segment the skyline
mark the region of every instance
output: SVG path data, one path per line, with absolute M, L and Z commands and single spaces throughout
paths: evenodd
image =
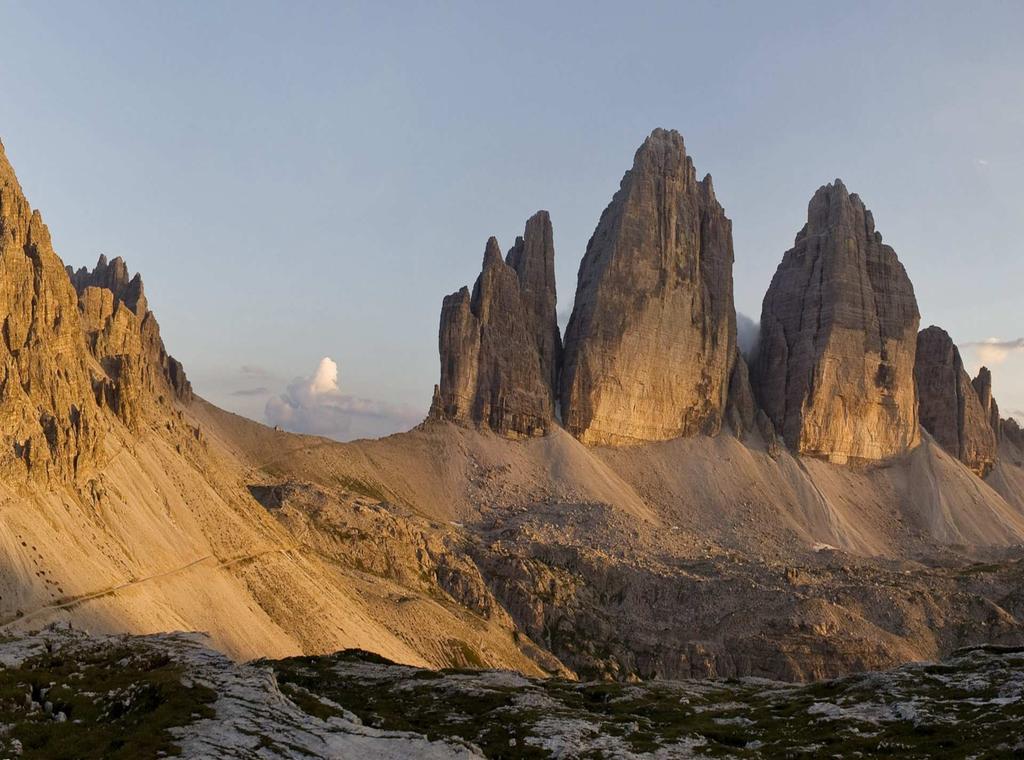
M 91 9 L 2 6 L 6 28 L 16 29 L 14 49 L 0 75 L 7 93 L 0 135 L 33 207 L 41 209 L 65 264 L 91 266 L 100 253 L 124 256 L 132 272 L 141 271 L 168 348 L 183 363 L 198 393 L 214 403 L 273 424 L 301 420 L 308 431 L 353 438 L 425 414 L 438 373 L 436 334 L 441 298 L 474 280 L 488 235 L 508 250 L 529 214 L 543 207 L 553 215 L 560 314 L 571 306 L 576 268 L 594 226 L 643 138 L 657 125 L 680 130 L 700 176 L 707 172 L 734 227 L 736 310 L 756 320 L 772 273 L 805 220 L 807 202 L 817 187 L 838 177 L 862 197 L 914 282 L 925 326 L 938 323 L 960 344 L 972 374 L 987 362 L 1004 415 L 1024 416 L 1024 331 L 1018 304 L 1024 261 L 1015 231 L 1024 197 L 1016 178 L 1024 163 L 1024 64 L 1013 34 L 1024 14 L 1014 6 L 991 3 L 984 14 L 938 4 L 848 9 L 788 6 L 779 13 L 696 4 L 684 14 L 668 6 L 627 19 L 609 9 L 588 18 L 562 8 L 544 15 L 550 26 L 538 31 L 530 13 L 514 16 L 450 5 L 436 15 L 352 6 L 306 18 L 258 5 L 243 17 L 222 4 L 174 15 L 155 6 Z M 705 31 L 683 49 L 666 45 L 693 24 Z M 681 60 L 700 75 L 683 76 L 665 65 Z M 559 31 L 582 23 L 593 33 L 561 37 Z M 799 35 L 812 28 L 831 30 L 824 40 Z M 317 429 L 326 409 L 336 420 L 331 430 Z

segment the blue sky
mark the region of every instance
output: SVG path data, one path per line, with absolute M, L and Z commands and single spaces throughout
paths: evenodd
M 303 418 L 304 405 L 325 398 L 336 421 L 328 433 L 343 438 L 406 426 L 426 410 L 438 371 L 436 332 L 441 297 L 475 278 L 489 234 L 509 248 L 529 214 L 544 207 L 553 215 L 561 309 L 571 307 L 577 267 L 590 234 L 642 139 L 655 125 L 680 129 L 700 173 L 711 172 L 719 198 L 734 223 L 737 308 L 756 318 L 770 277 L 803 221 L 814 189 L 838 176 L 862 196 L 914 281 L 925 324 L 941 324 L 962 344 L 998 338 L 1006 349 L 964 348 L 966 363 L 990 362 L 1003 411 L 1024 413 L 1024 350 L 1011 342 L 1024 336 L 1021 301 L 1024 272 L 1024 62 L 1024 3 L 520 3 L 27 3 L 0 2 L 5 41 L 0 66 L 0 134 L 32 204 L 43 211 L 62 259 L 76 266 L 119 254 L 142 273 L 169 350 L 183 361 L 200 395 L 261 420 L 270 399 L 272 414 Z

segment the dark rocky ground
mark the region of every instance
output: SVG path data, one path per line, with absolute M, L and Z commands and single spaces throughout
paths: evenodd
M 393 664 L 375 655 L 353 650 L 325 656 L 236 664 L 206 648 L 198 635 L 92 637 L 70 629 L 53 629 L 0 644 L 0 756 L 35 758 L 153 758 L 166 756 L 244 758 L 331 758 L 468 757 L 511 758 L 746 758 L 802 757 L 1002 758 L 1024 753 L 1024 649 L 988 647 L 961 650 L 942 662 L 798 685 L 759 679 L 623 682 L 580 682 L 558 679 L 538 680 L 503 671 L 433 671 Z

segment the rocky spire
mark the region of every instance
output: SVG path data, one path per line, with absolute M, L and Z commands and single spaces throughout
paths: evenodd
M 521 294 L 538 350 L 542 375 L 552 389 L 557 389 L 558 377 L 562 356 L 562 342 L 557 320 L 557 303 L 555 282 L 553 233 L 549 213 L 542 209 L 527 220 L 523 237 L 517 237 L 515 244 L 506 257 L 506 263 L 514 269 L 519 279 Z
M 0 474 L 10 482 L 25 476 L 71 480 L 89 468 L 99 447 L 101 432 L 90 376 L 90 361 L 81 330 L 76 294 L 52 246 L 47 228 L 38 211 L 32 211 L 0 144 L 0 323 L 3 327 L 0 343 L 0 444 Z
M 430 417 L 486 428 L 510 437 L 542 435 L 548 430 L 554 417 L 555 382 L 558 375 L 561 344 L 555 313 L 555 289 L 551 227 L 547 212 L 538 212 L 527 223 L 525 232 L 504 261 L 497 240 L 492 237 L 486 245 L 482 271 L 471 294 L 466 287 L 443 300 L 439 336 L 441 379 L 435 391 Z
M 989 415 L 964 368 L 960 353 L 949 335 L 939 327 L 930 326 L 918 334 L 915 375 L 920 411 L 920 423 L 947 452 L 956 457 L 981 477 L 986 476 L 995 464 L 997 444 L 990 422 Z
M 106 372 L 109 380 L 101 384 L 104 400 L 130 428 L 141 426 L 143 408 L 149 399 L 162 403 L 174 398 L 186 403 L 192 399 L 191 387 L 180 363 L 166 352 L 155 316 L 148 307 L 141 275 L 137 273 L 132 278 L 123 259 L 118 257 L 109 262 L 102 254 L 93 270 L 67 268 L 68 275 L 79 296 L 79 306 L 89 347 Z
M 679 132 L 656 129 L 636 152 L 632 169 L 625 173 L 619 189 L 601 217 L 580 266 L 573 313 L 567 329 L 561 386 L 562 416 L 567 429 L 586 444 L 624 445 L 718 431 L 721 427 L 737 354 L 732 275 L 733 253 L 730 222 L 715 197 L 710 175 L 699 182 Z
M 979 371 L 977 377 L 972 380 L 972 385 L 977 394 L 983 409 L 988 419 L 997 443 L 997 445 L 1001 437 L 1002 425 L 999 408 L 993 395 L 992 386 L 992 378 L 990 370 L 983 366 Z
M 913 375 L 919 313 L 911 282 L 892 248 L 883 244 L 870 213 L 856 194 L 849 194 L 840 180 L 817 190 L 808 207 L 808 222 L 797 235 L 794 247 L 785 254 L 764 299 L 761 322 L 762 337 L 752 379 L 759 403 L 793 451 L 839 462 L 880 460 L 906 451 L 919 442 L 917 405 Z
M 70 266 L 66 267 L 70 279 L 77 292 L 81 293 L 88 287 L 100 287 L 109 290 L 117 301 L 122 302 L 140 318 L 148 311 L 148 305 L 145 298 L 141 276 L 138 272 L 131 280 L 126 264 L 120 256 L 108 263 L 107 257 L 101 254 L 95 267 L 92 271 L 84 267 L 74 272 Z

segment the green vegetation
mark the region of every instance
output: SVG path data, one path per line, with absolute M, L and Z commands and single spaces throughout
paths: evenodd
M 183 684 L 183 668 L 165 655 L 134 644 L 49 651 L 28 659 L 18 667 L 0 669 L 0 721 L 10 728 L 0 737 L 0 754 L 13 757 L 17 741 L 22 746 L 22 758 L 138 760 L 179 754 L 168 729 L 213 716 L 214 692 L 202 686 Z
M 375 484 L 367 483 L 361 480 L 345 475 L 338 475 L 337 480 L 339 485 L 349 492 L 361 495 L 379 502 L 383 502 L 388 501 L 388 497 L 381 487 Z
M 581 730 L 596 741 L 575 748 L 574 757 L 612 757 L 623 750 L 641 754 L 675 746 L 689 746 L 697 756 L 741 758 L 786 757 L 840 757 L 961 758 L 969 747 L 973 758 L 1007 757 L 1024 733 L 1024 652 L 992 649 L 972 650 L 940 666 L 916 666 L 886 674 L 856 676 L 801 686 L 752 681 L 619 683 L 582 683 L 560 680 L 517 682 L 516 677 L 458 671 L 435 672 L 394 665 L 349 652 L 330 657 L 298 658 L 271 663 L 287 693 L 307 705 L 315 694 L 358 715 L 368 725 L 473 743 L 492 758 L 552 757 L 561 735 Z M 307 711 L 320 715 L 325 703 L 318 700 Z

